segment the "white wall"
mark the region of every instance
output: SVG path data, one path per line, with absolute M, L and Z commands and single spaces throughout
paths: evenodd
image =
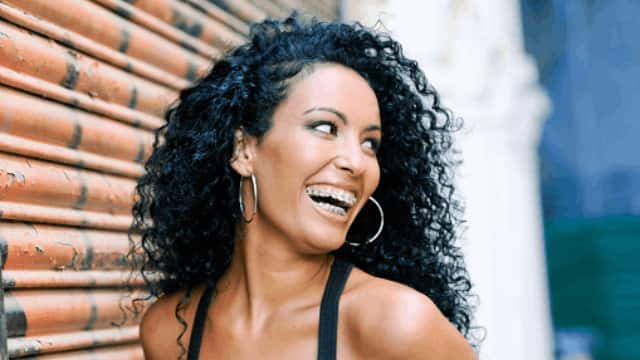
M 482 345 L 481 360 L 552 360 L 552 344 L 542 232 L 536 148 L 544 119 L 549 111 L 549 102 L 537 83 L 537 71 L 532 61 L 524 51 L 518 0 L 343 0 L 343 16 L 346 21 L 357 20 L 371 27 L 379 18 L 395 38 L 403 44 L 406 54 L 418 61 L 429 79 L 441 93 L 444 103 L 465 120 L 465 128 L 458 138 L 464 164 L 460 169 L 458 184 L 465 200 L 468 225 L 463 241 L 470 273 L 480 300 L 476 323 L 486 328 L 486 338 Z

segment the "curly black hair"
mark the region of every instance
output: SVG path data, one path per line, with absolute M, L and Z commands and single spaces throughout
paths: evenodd
M 462 206 L 455 195 L 452 183 L 453 168 L 457 162 L 452 146 L 452 134 L 461 127 L 461 121 L 442 105 L 438 94 L 414 61 L 404 56 L 400 45 L 386 34 L 360 25 L 306 20 L 295 14 L 282 21 L 270 20 L 252 25 L 248 43 L 233 50 L 215 64 L 207 75 L 196 84 L 182 91 L 178 101 L 167 113 L 165 125 L 157 130 L 152 154 L 145 165 L 146 172 L 138 181 L 133 228 L 141 232 L 141 246 L 145 254 L 142 270 L 152 295 L 159 296 L 183 289 L 190 290 L 203 283 L 215 284 L 230 264 L 234 243 L 234 227 L 241 219 L 238 200 L 239 175 L 230 167 L 235 131 L 240 128 L 259 139 L 269 130 L 274 110 L 287 94 L 287 89 L 295 75 L 317 63 L 337 63 L 353 69 L 369 83 L 378 100 L 384 139 L 377 156 L 381 170 L 380 183 L 374 194 L 385 211 L 385 226 L 379 239 L 367 246 L 353 247 L 345 244 L 333 254 L 350 262 L 367 273 L 407 285 L 428 296 L 465 337 L 470 338 L 472 312 L 471 285 L 460 248 L 455 244 L 461 222 Z M 346 237 L 352 242 L 361 242 L 378 226 L 379 214 L 362 210 Z M 160 280 L 147 278 L 149 272 L 161 274 Z

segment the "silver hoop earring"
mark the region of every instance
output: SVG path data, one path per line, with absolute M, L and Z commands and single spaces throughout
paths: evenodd
M 382 231 L 384 226 L 384 213 L 382 208 L 380 204 L 371 196 L 368 199 L 372 201 L 373 204 L 375 204 L 380 214 L 380 224 L 375 234 L 366 241 L 367 242 L 361 243 L 357 243 L 346 241 L 347 244 L 353 246 L 357 247 L 363 245 L 369 244 L 376 240 L 378 238 Z
M 248 220 L 245 216 L 245 210 L 244 206 L 243 197 L 242 184 L 244 177 L 240 176 L 239 195 L 239 202 L 242 219 L 243 219 L 245 223 L 250 223 L 253 219 L 257 212 L 258 200 L 258 192 L 257 183 L 254 175 L 251 173 L 250 178 L 252 185 L 252 191 L 254 199 L 252 213 L 251 217 Z

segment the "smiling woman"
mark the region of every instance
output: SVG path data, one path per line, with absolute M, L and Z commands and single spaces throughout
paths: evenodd
M 451 133 L 460 125 L 440 104 L 438 96 L 414 61 L 403 57 L 400 45 L 384 34 L 356 25 L 304 21 L 295 15 L 282 22 L 268 21 L 252 26 L 250 41 L 227 55 L 199 83 L 181 93 L 179 102 L 168 112 L 166 125 L 157 131 L 153 152 L 137 188 L 134 231 L 141 231 L 144 253 L 143 275 L 160 274 L 160 278 L 148 276 L 150 292 L 159 298 L 144 315 L 140 333 L 147 359 L 185 358 L 288 359 L 475 359 L 475 355 L 465 338 L 471 340 L 470 284 L 459 248 L 454 244 L 460 214 L 451 183 Z
M 342 245 L 352 222 L 378 185 L 380 171 L 375 150 L 381 138 L 380 119 L 376 97 L 368 83 L 356 72 L 344 66 L 331 63 L 308 64 L 308 70 L 289 87 L 289 93 L 273 112 L 271 128 L 259 140 L 236 129 L 236 150 L 230 166 L 244 178 L 248 179 L 254 173 L 258 189 L 264 189 L 258 198 L 259 209 L 255 221 L 245 226 L 245 244 L 249 244 L 254 237 L 260 246 L 269 246 L 265 251 L 278 251 L 273 256 L 287 255 L 296 257 L 292 252 L 325 256 Z M 266 240 L 264 234 L 274 234 Z

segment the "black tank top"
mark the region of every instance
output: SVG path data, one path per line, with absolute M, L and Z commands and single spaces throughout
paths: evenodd
M 318 360 L 336 360 L 337 329 L 339 302 L 344 287 L 353 265 L 338 258 L 335 258 L 324 292 L 320 308 L 318 343 Z M 198 360 L 202 339 L 207 310 L 210 304 L 213 292 L 213 286 L 207 286 L 198 304 L 188 351 L 188 360 Z

